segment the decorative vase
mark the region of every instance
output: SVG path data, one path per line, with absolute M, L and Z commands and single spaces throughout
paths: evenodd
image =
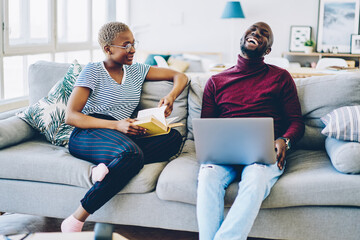
M 313 47 L 311 46 L 304 46 L 304 52 L 308 54 L 313 52 Z

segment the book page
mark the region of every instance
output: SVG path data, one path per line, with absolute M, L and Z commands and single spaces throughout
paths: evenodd
M 178 119 L 177 115 L 176 117 L 168 118 L 166 119 L 167 125 L 173 122 L 177 119 Z
M 139 120 L 146 117 L 153 116 L 161 122 L 166 126 L 167 126 L 167 122 L 165 118 L 165 111 L 166 107 L 165 105 L 159 108 L 152 108 L 141 110 L 138 112 L 137 119 Z

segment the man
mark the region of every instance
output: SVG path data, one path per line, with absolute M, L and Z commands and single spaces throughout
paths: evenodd
M 278 67 L 264 63 L 264 56 L 270 53 L 273 42 L 273 34 L 271 29 L 265 22 L 258 22 L 248 28 L 241 39 L 240 45 L 241 49 L 237 64 L 231 68 L 210 78 L 205 87 L 204 91 L 201 118 L 272 117 L 274 120 L 275 147 L 277 154 L 277 161 L 274 165 L 252 164 L 239 169 L 239 166 L 206 164 L 201 165 L 198 178 L 198 189 L 197 212 L 200 240 L 223 240 L 246 239 L 249 233 L 263 201 L 269 194 L 271 189 L 284 170 L 286 150 L 301 138 L 304 132 L 304 124 L 302 118 L 300 105 L 297 94 L 295 83 L 287 71 Z M 225 219 L 224 218 L 224 201 L 225 189 L 236 177 L 237 173 L 241 173 L 241 179 L 237 196 Z

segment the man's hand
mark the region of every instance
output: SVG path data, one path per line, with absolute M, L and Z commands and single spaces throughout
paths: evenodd
M 142 135 L 146 134 L 146 129 L 142 127 L 138 126 L 132 123 L 136 121 L 135 119 L 128 119 L 130 118 L 118 121 L 117 120 L 116 129 L 117 130 L 127 135 Z
M 286 150 L 286 144 L 284 140 L 282 139 L 278 139 L 274 142 L 277 155 L 278 166 L 280 170 L 282 170 L 285 162 Z

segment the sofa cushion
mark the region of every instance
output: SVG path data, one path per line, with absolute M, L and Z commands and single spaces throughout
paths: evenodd
M 30 106 L 25 110 L 18 113 L 17 116 L 24 120 L 30 125 L 45 135 L 46 139 L 54 145 L 63 146 L 67 146 L 71 133 L 74 127 L 67 124 L 65 124 L 65 116 L 66 106 L 76 80 L 82 69 L 79 63 L 75 60 L 68 70 L 64 77 L 55 84 L 49 92 L 46 97 L 41 98 L 38 102 Z
M 337 139 L 328 137 L 326 140 L 325 145 L 326 150 L 334 167 L 339 171 L 345 173 L 351 173 L 353 174 L 360 173 L 360 142 L 353 142 L 338 140 Z
M 55 84 L 63 79 L 70 65 L 71 64 L 65 63 L 59 63 L 43 61 L 39 61 L 30 65 L 29 70 L 28 78 L 29 84 L 29 103 L 30 105 L 34 104 L 42 98 L 46 96 L 50 90 Z
M 156 189 L 157 194 L 160 199 L 164 200 L 196 204 L 197 186 L 197 178 L 199 167 L 198 161 L 196 161 L 194 141 L 190 140 L 186 140 L 183 149 L 182 153 L 179 157 L 172 161 L 168 164 L 160 175 Z
M 306 125 L 314 128 L 310 129 L 320 132 L 324 126 L 320 118 L 337 108 L 344 106 L 360 105 L 360 80 L 360 73 L 345 73 L 343 74 L 329 75 L 295 79 L 296 84 L 303 117 Z M 305 129 L 305 134 L 301 142 L 299 142 L 298 147 L 306 149 L 319 149 L 324 148 L 325 138 L 319 134 L 314 134 L 313 130 L 311 134 L 306 134 L 307 129 Z M 317 142 L 319 144 L 308 145 L 306 146 L 302 144 L 309 141 Z
M 303 150 L 298 150 L 287 156 L 287 165 L 284 173 L 273 188 L 269 196 L 263 203 L 262 208 L 274 208 L 295 206 L 316 205 L 345 205 L 360 206 L 360 175 L 351 175 L 342 174 L 335 170 L 331 164 L 328 157 L 324 151 Z M 156 192 L 160 199 L 165 200 L 182 202 L 192 204 L 196 204 L 197 177 L 200 166 L 196 160 L 195 153 L 190 150 L 194 148 L 194 141 L 187 140 L 184 147 L 183 153 L 176 159 L 167 165 L 160 175 L 156 189 Z M 231 183 L 226 191 L 225 200 L 225 206 L 231 206 L 236 196 L 238 189 L 238 182 Z
M 16 144 L 23 141 L 27 140 L 36 135 L 37 132 L 29 125 L 17 116 L 13 116 L 3 120 L 0 120 L 0 149 Z
M 159 102 L 161 98 L 165 96 L 172 90 L 173 86 L 173 82 L 169 81 L 144 81 L 140 102 L 138 109 L 139 110 L 150 108 L 157 107 Z M 180 122 L 185 125 L 176 128 L 182 136 L 186 136 L 186 117 L 187 119 L 188 85 L 181 94 L 177 98 L 174 103 L 173 107 L 173 111 L 169 117 L 179 117 L 175 122 Z M 133 115 L 136 116 L 137 112 Z
M 63 184 L 81 187 L 86 189 L 91 187 L 90 177 L 91 169 L 94 165 L 86 161 L 74 157 L 70 155 L 67 148 L 52 145 L 41 138 L 30 141 L 7 148 L 0 151 L 0 176 L 4 179 L 13 179 L 35 181 L 51 183 Z M 130 182 L 120 193 L 142 193 L 151 192 L 155 187 L 159 174 L 163 169 L 167 162 L 163 162 L 145 165 L 143 169 Z
M 211 76 L 211 74 L 209 73 L 194 73 L 192 74 L 188 74 L 188 75 L 191 79 L 189 90 L 188 99 L 188 119 L 187 117 L 188 130 L 187 139 L 189 139 L 193 140 L 194 138 L 193 133 L 193 129 L 192 120 L 195 118 L 200 118 L 201 114 L 202 102 L 204 88 L 207 81 Z
M 329 113 L 325 116 L 321 118 L 325 126 L 321 133 L 329 137 L 332 137 L 340 140 L 351 141 L 355 141 L 360 142 L 360 105 L 355 106 L 347 106 L 336 109 Z
M 324 149 L 324 144 L 326 137 L 325 135 L 321 134 L 321 132 L 322 128 L 320 128 L 308 125 L 305 124 L 305 131 L 303 136 L 300 140 L 294 147 L 295 148 L 310 149 L 308 150 L 315 149 Z

